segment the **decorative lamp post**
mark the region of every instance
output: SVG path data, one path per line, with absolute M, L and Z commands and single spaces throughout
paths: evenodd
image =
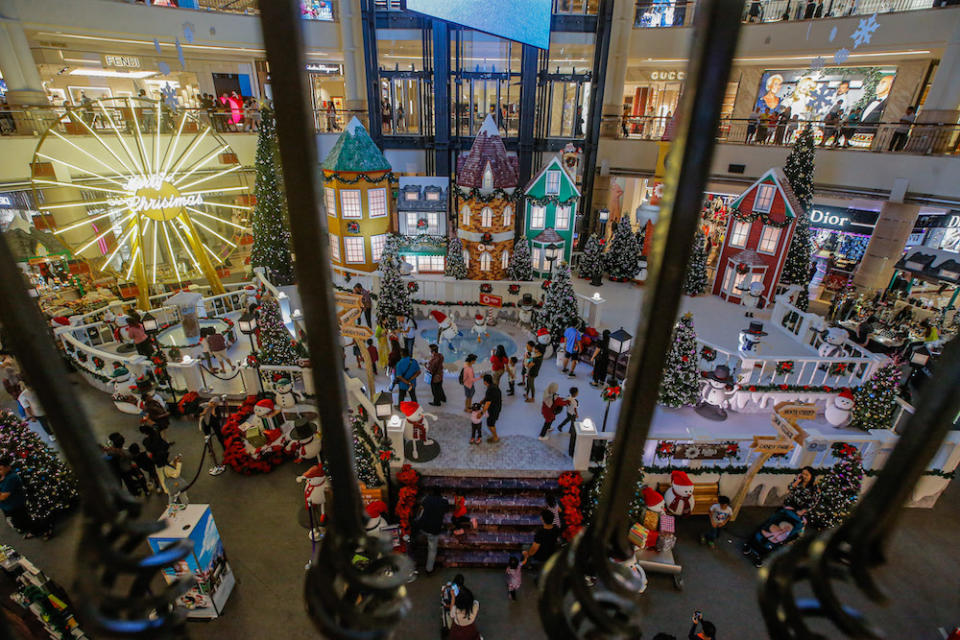
M 381 440 L 387 440 L 386 429 L 386 425 L 392 414 L 393 408 L 392 395 L 389 391 L 383 390 L 378 395 L 374 403 L 376 413 L 376 417 L 384 426 Z
M 613 359 L 613 367 L 608 384 L 614 386 L 619 385 L 620 381 L 618 373 L 618 367 L 621 357 L 629 352 L 631 348 L 633 336 L 622 327 L 610 334 L 609 345 L 610 352 L 616 356 Z
M 600 237 L 604 239 L 605 235 L 606 225 L 609 219 L 610 212 L 607 208 L 602 208 L 597 211 L 598 217 L 600 224 Z
M 144 331 L 152 337 L 158 330 L 158 321 L 149 311 L 142 316 L 141 320 Z
M 548 244 L 545 249 L 545 258 L 549 265 L 549 278 L 552 279 L 554 262 L 560 257 L 561 251 L 560 245 L 554 244 Z
M 241 333 L 247 335 L 250 343 L 251 351 L 251 355 L 254 356 L 254 366 L 257 371 L 257 378 L 260 391 L 264 391 L 262 379 L 259 368 L 259 360 L 256 356 L 256 350 L 253 336 L 256 331 L 258 326 L 256 316 L 247 309 L 241 316 L 237 322 L 237 325 Z

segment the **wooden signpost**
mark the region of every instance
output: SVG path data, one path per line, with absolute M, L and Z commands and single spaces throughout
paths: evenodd
M 806 403 L 794 403 L 782 402 L 775 405 L 771 418 L 773 426 L 777 433 L 777 436 L 754 436 L 750 449 L 760 454 L 747 471 L 742 485 L 732 502 L 733 513 L 731 520 L 736 519 L 754 478 L 772 456 L 791 453 L 796 445 L 804 443 L 808 435 L 795 421 L 802 419 L 813 419 L 816 415 L 815 405 Z
M 370 328 L 356 324 L 359 320 L 362 310 L 362 296 L 353 293 L 337 291 L 335 295 L 335 301 L 340 309 L 337 315 L 341 336 L 353 339 L 360 351 L 366 373 L 367 383 L 367 392 L 370 399 L 374 400 L 375 386 L 375 379 L 373 371 L 373 363 L 366 347 L 366 341 L 374 335 Z

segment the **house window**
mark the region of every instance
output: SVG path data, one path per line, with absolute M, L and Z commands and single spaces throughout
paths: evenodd
M 367 193 L 368 197 L 369 213 L 370 218 L 386 217 L 387 213 L 386 188 L 379 188 L 377 189 L 369 189 Z
M 543 229 L 545 224 L 545 207 L 541 205 L 530 205 L 530 223 L 529 225 L 530 229 Z
M 419 196 L 418 192 L 414 191 L 406 191 L 405 194 L 405 200 L 410 201 L 415 201 L 419 200 Z
M 504 249 L 501 254 L 501 266 L 503 269 L 507 269 L 509 264 L 510 255 L 508 250 Z
M 346 263 L 365 263 L 364 248 L 364 237 L 345 237 L 343 240 L 346 259 Z
M 419 214 L 416 212 L 406 212 L 405 217 L 406 226 L 405 233 L 408 235 L 414 235 L 418 233 L 417 226 L 417 222 L 419 218 Z
M 430 255 L 424 256 L 417 256 L 417 270 L 422 273 L 443 273 L 445 266 L 445 260 L 444 256 L 436 255 Z
M 513 209 L 511 205 L 507 205 L 504 209 L 503 214 L 503 226 L 508 228 L 513 226 Z
M 481 227 L 488 227 L 492 226 L 492 217 L 493 213 L 491 208 L 487 207 L 484 207 L 481 212 Z
M 494 187 L 492 171 L 489 162 L 485 168 L 483 173 L 482 180 L 482 190 L 493 190 Z
M 770 211 L 774 197 L 775 191 L 775 186 L 768 184 L 760 184 L 757 190 L 753 205 L 753 212 L 766 213 Z
M 491 264 L 492 260 L 490 252 L 483 252 L 480 257 L 480 270 L 484 272 L 489 272 L 491 269 Z
M 440 231 L 439 230 L 439 214 L 435 212 L 428 212 L 427 215 L 428 226 L 427 233 L 434 235 L 438 235 Z
M 440 192 L 436 191 L 428 191 L 426 194 L 426 200 L 431 201 L 439 201 L 440 197 Z
M 336 190 L 330 187 L 325 187 L 325 203 L 328 215 L 332 217 L 337 217 L 336 204 Z
M 462 252 L 465 267 L 469 268 L 470 256 L 469 251 L 465 249 Z
M 747 238 L 748 238 L 751 225 L 749 222 L 735 221 L 733 225 L 729 244 L 733 247 L 742 248 L 746 246 Z
M 560 171 L 555 170 L 547 171 L 546 178 L 546 195 L 557 195 L 560 191 Z
M 470 225 L 470 217 L 471 211 L 469 206 L 465 204 L 461 209 L 461 225 Z
M 762 253 L 773 254 L 775 253 L 780 237 L 781 229 L 770 225 L 764 225 L 761 236 L 758 248 L 758 251 Z
M 339 240 L 339 236 L 331 233 L 329 236 L 330 249 L 331 259 L 338 262 L 341 260 Z
M 343 219 L 357 219 L 362 218 L 361 193 L 359 190 L 340 190 L 341 204 L 341 214 Z
M 540 247 L 533 247 L 531 255 L 532 268 L 539 271 L 540 270 L 542 251 Z
M 570 216 L 572 207 L 569 205 L 557 206 L 555 217 L 555 229 L 560 230 L 568 230 L 570 227 Z
M 370 236 L 371 252 L 371 258 L 374 263 L 380 261 L 387 238 L 387 234 L 382 234 L 378 235 Z

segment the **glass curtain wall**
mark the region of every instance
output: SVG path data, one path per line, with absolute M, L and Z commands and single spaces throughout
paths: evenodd
M 521 83 L 521 44 L 475 31 L 456 29 L 451 32 L 451 72 L 453 83 L 451 87 L 451 127 L 453 136 L 471 137 L 477 134 L 487 114 L 492 114 L 504 137 L 516 137 L 519 131 Z

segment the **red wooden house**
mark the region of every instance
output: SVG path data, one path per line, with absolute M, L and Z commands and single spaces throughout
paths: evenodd
M 795 221 L 802 209 L 786 178 L 780 169 L 774 168 L 769 170 L 735 200 L 730 206 L 731 212 L 717 267 L 712 293 L 732 302 L 739 303 L 753 282 L 763 282 L 763 293 L 759 304 L 761 308 L 770 303 L 783 268 L 794 231 Z

